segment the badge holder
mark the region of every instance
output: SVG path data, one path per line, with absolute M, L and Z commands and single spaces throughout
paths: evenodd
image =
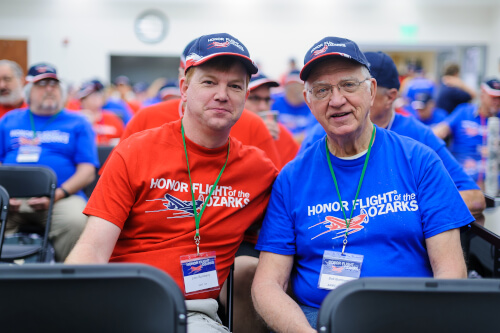
M 180 257 L 183 275 L 185 290 L 185 295 L 188 295 L 220 289 L 216 267 L 216 255 L 215 250 L 211 252 L 206 252 L 197 254 L 185 255 Z
M 360 277 L 361 269 L 364 256 L 362 255 L 332 251 L 325 251 L 324 254 L 318 284 L 318 288 L 323 289 L 332 290 L 336 288 L 340 285 L 349 281 L 357 279 Z
M 18 153 L 16 158 L 16 162 L 19 163 L 37 163 L 39 160 L 41 153 L 41 146 L 35 145 L 21 145 L 18 150 Z

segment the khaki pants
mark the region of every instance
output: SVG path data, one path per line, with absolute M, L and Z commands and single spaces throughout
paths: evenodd
M 82 212 L 86 205 L 86 201 L 81 197 L 77 195 L 71 195 L 70 197 L 59 200 L 54 205 L 53 209 L 51 226 L 49 234 L 49 239 L 54 247 L 57 262 L 63 262 L 75 244 L 83 230 L 86 224 L 87 217 Z M 19 212 L 9 212 L 7 220 L 6 233 L 11 234 L 17 232 L 21 225 L 45 225 L 47 215 L 47 211 L 34 211 L 27 203 L 27 199 L 23 199 Z
M 187 330 L 190 333 L 229 333 L 228 329 L 224 326 L 222 324 L 217 314 L 218 304 L 216 300 L 209 298 L 210 299 L 186 300 L 185 302 L 188 313 Z

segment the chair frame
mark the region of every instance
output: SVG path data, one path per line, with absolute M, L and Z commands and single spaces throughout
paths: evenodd
M 346 283 L 331 291 L 324 300 L 319 311 L 317 325 L 319 333 L 332 332 L 359 331 L 374 332 L 378 331 L 399 332 L 430 332 L 457 331 L 466 332 L 470 330 L 486 332 L 498 329 L 494 319 L 497 314 L 500 303 L 500 279 L 444 279 L 422 278 L 361 278 Z
M 42 262 L 46 255 L 48 247 L 48 237 L 51 225 L 52 214 L 55 197 L 55 191 L 57 187 L 57 176 L 53 170 L 44 166 L 15 166 L 0 166 L 0 185 L 6 189 L 11 199 L 12 198 L 39 197 L 45 196 L 49 197 L 49 205 L 47 213 L 47 218 L 41 246 L 33 249 L 33 251 L 15 251 L 7 257 L 5 253 L 0 258 L 6 260 L 20 259 L 40 252 L 39 261 Z M 0 239 L 0 249 L 4 240 L 4 233 Z M 37 183 L 32 182 L 32 178 L 26 176 L 29 175 L 36 178 Z M 4 222 L 1 226 L 3 230 L 6 223 Z M 22 246 L 18 246 L 17 249 L 21 250 Z M 10 245 L 8 247 L 15 247 Z
M 183 294 L 173 279 L 166 273 L 152 266 L 140 264 L 111 263 L 113 264 L 86 265 L 44 264 L 6 265 L 0 266 L 0 310 L 2 314 L 2 327 L 7 331 L 25 332 L 40 331 L 55 332 L 136 332 L 139 326 L 142 332 L 176 332 L 185 333 L 187 329 L 187 313 Z M 23 315 L 29 320 L 26 324 L 22 322 Z
M 4 187 L 0 185 L 0 203 L 1 207 L 0 214 L 0 225 L 1 223 L 0 230 L 0 254 L 2 253 L 3 241 L 5 233 L 7 219 L 9 204 L 10 197 L 7 191 Z

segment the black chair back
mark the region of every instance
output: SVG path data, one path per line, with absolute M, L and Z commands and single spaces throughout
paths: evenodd
M 51 222 L 56 186 L 57 188 L 57 177 L 53 170 L 47 167 L 39 166 L 0 166 L 0 185 L 6 189 L 11 198 L 18 198 L 41 197 L 45 196 L 49 197 L 50 201 L 47 214 L 47 218 L 41 246 L 31 246 L 30 250 L 26 251 L 27 247 L 19 246 L 9 246 L 9 252 L 4 248 L 1 254 L 1 258 L 11 260 L 28 256 L 40 251 L 39 262 L 44 260 L 48 245 L 48 238 Z M 3 234 L 0 243 L 4 240 Z
M 140 264 L 73 265 L 53 264 L 26 264 L 21 266 L 0 266 L 0 307 L 2 332 L 41 332 L 64 333 L 112 332 L 129 333 L 136 332 L 186 332 L 187 317 L 183 294 L 170 276 L 154 267 Z
M 420 332 L 492 332 L 499 330 L 496 321 L 500 307 L 500 279 L 476 279 L 444 280 L 428 278 L 363 278 L 342 285 L 328 294 L 321 306 L 318 317 L 318 332 L 403 332 L 407 333 Z

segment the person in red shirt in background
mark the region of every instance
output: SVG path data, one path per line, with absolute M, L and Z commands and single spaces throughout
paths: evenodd
M 256 147 L 264 151 L 268 157 L 272 160 L 276 167 L 280 170 L 283 166 L 275 141 L 271 135 L 262 119 L 258 116 L 247 110 L 243 110 L 241 117 L 232 128 L 230 135 L 240 141 L 244 144 Z M 121 139 L 122 140 L 137 132 L 147 129 L 158 127 L 166 123 L 177 120 L 183 116 L 183 104 L 180 99 L 173 99 L 171 100 L 162 102 L 143 108 L 137 112 L 127 125 Z M 186 46 L 181 57 L 179 72 L 179 80 L 183 78 L 183 69 L 185 66 L 185 59 L 192 42 Z
M 0 118 L 6 113 L 11 110 L 19 108 L 25 108 L 28 106 L 24 100 L 23 90 L 24 76 L 21 67 L 14 61 L 4 59 L 0 61 Z
M 103 110 L 102 108 L 105 103 L 104 85 L 100 81 L 96 80 L 92 80 L 83 84 L 76 96 L 80 101 L 81 108 L 82 108 L 81 112 L 89 119 L 96 134 L 97 145 L 116 145 L 119 141 L 124 129 L 123 121 L 115 114 L 111 112 Z
M 283 166 L 294 158 L 299 150 L 299 146 L 294 139 L 290 131 L 282 124 L 277 122 L 278 111 L 270 110 L 272 102 L 271 93 L 270 91 L 272 87 L 278 87 L 279 83 L 268 78 L 264 75 L 259 73 L 252 76 L 249 84 L 250 94 L 245 104 L 246 109 L 260 116 L 264 121 L 270 133 L 273 137 L 279 153 L 280 155 L 281 162 Z
M 141 108 L 141 104 L 135 99 L 135 95 L 132 88 L 130 81 L 128 77 L 123 75 L 119 75 L 121 76 L 116 77 L 113 83 L 116 90 L 118 94 L 120 99 L 124 101 L 132 111 L 134 114 Z

